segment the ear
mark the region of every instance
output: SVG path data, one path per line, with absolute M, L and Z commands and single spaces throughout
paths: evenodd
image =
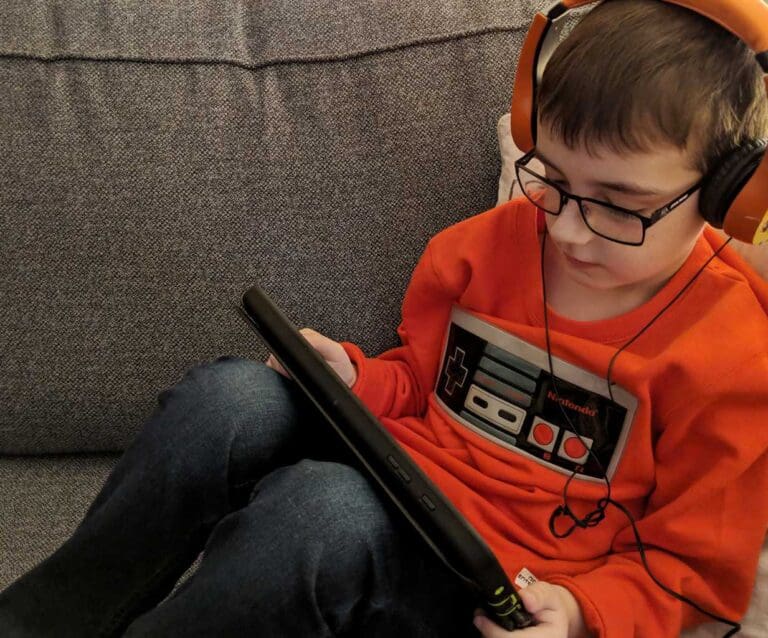
M 512 199 L 522 195 L 516 179 L 514 162 L 525 154 L 516 146 L 511 133 L 510 124 L 511 115 L 506 112 L 497 122 L 497 134 L 501 165 L 497 201 L 498 206 Z M 544 173 L 544 167 L 538 160 L 534 159 L 528 165 L 535 171 Z

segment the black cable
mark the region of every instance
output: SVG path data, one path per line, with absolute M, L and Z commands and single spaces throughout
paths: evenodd
M 584 528 L 596 526 L 605 516 L 605 509 L 611 497 L 611 485 L 606 473 L 599 460 L 590 447 L 584 445 L 590 455 L 597 464 L 603 476 L 606 486 L 606 497 L 597 501 L 597 508 L 589 512 L 582 518 L 577 517 L 568 506 L 568 489 L 577 472 L 573 471 L 567 479 L 563 492 L 563 504 L 556 509 L 550 518 L 549 525 L 551 534 L 559 539 L 565 538 L 571 534 L 576 527 Z M 544 258 L 547 234 L 546 229 L 543 234 L 541 250 L 541 262 L 540 266 L 544 304 L 544 318 L 546 349 L 550 376 L 553 388 L 557 397 L 560 410 L 567 422 L 570 429 L 580 440 L 584 444 L 581 434 L 577 431 L 564 408 L 554 372 L 548 317 L 546 283 L 544 273 Z M 571 519 L 572 526 L 562 533 L 557 532 L 555 522 L 558 517 L 564 515 Z
M 606 486 L 606 496 L 596 501 L 596 508 L 580 518 L 575 515 L 568 505 L 568 488 L 578 472 L 572 471 L 563 488 L 563 503 L 554 510 L 549 522 L 550 532 L 557 538 L 566 538 L 578 528 L 585 528 L 597 526 L 605 517 L 605 509 L 611 504 L 624 514 L 631 525 L 640 557 L 645 570 L 656 585 L 672 597 L 690 606 L 702 614 L 716 621 L 732 627 L 722 638 L 729 638 L 741 630 L 740 623 L 724 618 L 706 610 L 694 601 L 676 592 L 660 581 L 651 569 L 646 556 L 645 546 L 642 540 L 633 515 L 624 505 L 611 498 L 611 483 L 604 468 L 591 448 L 587 446 L 566 412 L 557 386 L 553 363 L 549 328 L 546 283 L 544 268 L 547 231 L 545 227 L 542 239 L 540 264 L 544 311 L 545 340 L 550 377 L 560 410 L 573 434 L 577 436 L 598 466 Z M 707 260 L 678 292 L 646 325 L 616 351 L 609 362 L 606 376 L 609 398 L 613 401 L 611 374 L 618 355 L 633 343 L 643 334 L 684 294 L 710 263 L 731 242 L 729 237 Z M 555 522 L 561 515 L 571 519 L 572 525 L 561 534 L 555 528 Z

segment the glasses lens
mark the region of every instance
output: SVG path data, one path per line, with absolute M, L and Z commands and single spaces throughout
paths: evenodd
M 619 242 L 638 245 L 642 243 L 644 230 L 641 220 L 636 216 L 605 206 L 588 201 L 582 202 L 587 225 L 595 232 L 605 237 Z
M 520 168 L 518 175 L 520 186 L 523 192 L 530 201 L 545 211 L 557 215 L 560 211 L 560 194 L 555 188 L 543 182 L 535 175 L 528 172 L 524 169 Z

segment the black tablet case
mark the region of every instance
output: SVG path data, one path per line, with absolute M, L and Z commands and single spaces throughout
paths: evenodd
M 253 286 L 244 293 L 238 310 L 351 450 L 372 479 L 389 497 L 431 547 L 450 568 L 477 590 L 485 609 L 496 622 L 508 630 L 532 625 L 532 619 L 523 606 L 514 588 L 491 550 L 463 516 L 401 448 L 395 440 L 306 340 L 259 286 Z

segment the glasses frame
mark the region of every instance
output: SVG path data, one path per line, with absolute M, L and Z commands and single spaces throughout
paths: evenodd
M 576 202 L 581 215 L 582 219 L 591 232 L 603 238 L 616 243 L 632 246 L 639 246 L 644 243 L 647 230 L 685 202 L 701 187 L 704 180 L 700 180 L 687 190 L 656 210 L 649 216 L 640 215 L 637 211 L 624 208 L 593 198 L 578 196 L 570 193 L 548 179 L 529 169 L 527 165 L 535 155 L 535 149 L 530 151 L 514 162 L 517 181 L 527 200 L 548 214 L 559 216 L 569 199 Z M 618 212 L 623 214 L 627 214 L 640 220 L 642 227 L 642 236 L 639 242 L 632 242 L 620 240 L 603 234 L 593 229 L 588 220 L 584 209 L 583 202 L 590 202 Z M 520 170 L 524 172 L 557 191 L 560 196 L 560 202 L 558 211 L 554 212 L 546 210 L 528 196 L 523 187 L 523 182 L 520 176 Z

